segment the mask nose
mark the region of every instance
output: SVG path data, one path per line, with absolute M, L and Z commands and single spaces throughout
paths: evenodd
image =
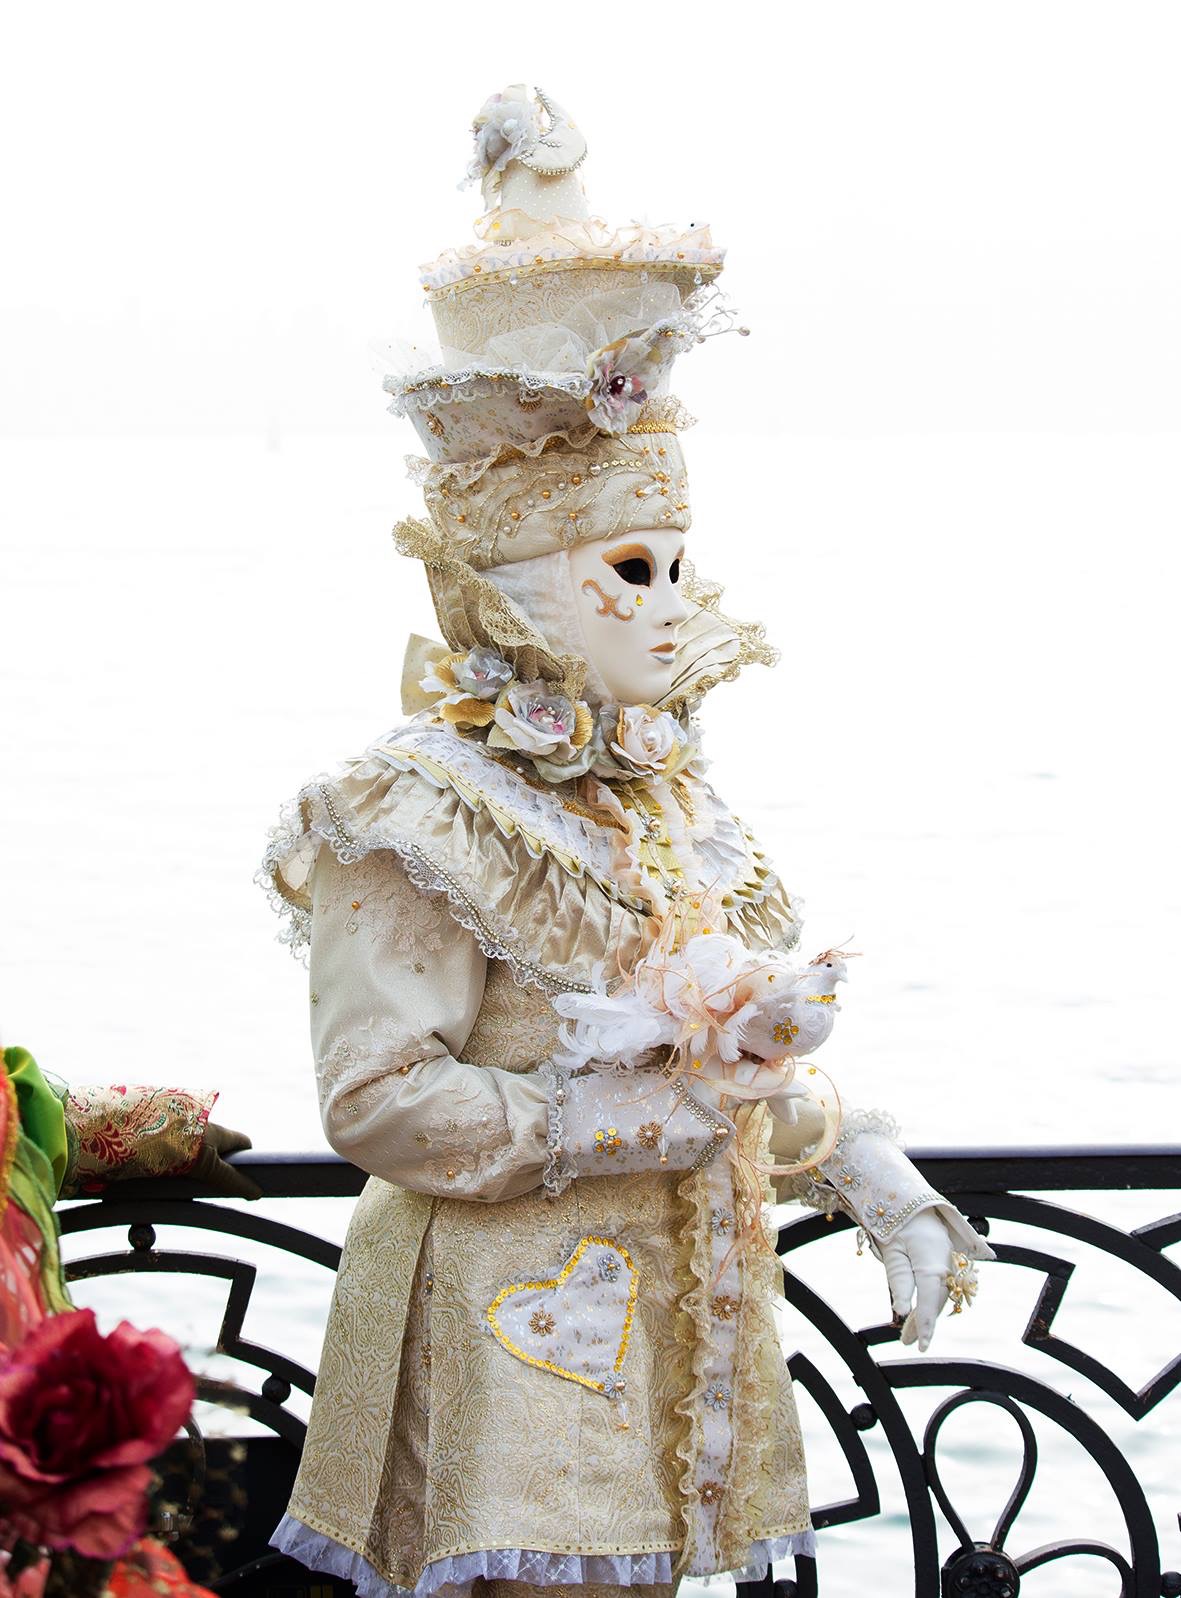
M 678 588 L 670 584 L 666 593 L 662 596 L 653 620 L 655 624 L 665 628 L 677 627 L 687 619 L 689 610 Z

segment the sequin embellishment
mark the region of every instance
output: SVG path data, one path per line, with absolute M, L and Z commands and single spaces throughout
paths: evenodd
M 525 1363 L 597 1392 L 613 1401 L 623 1398 L 622 1369 L 627 1352 L 639 1286 L 639 1273 L 629 1254 L 614 1238 L 588 1235 L 580 1239 L 562 1268 L 552 1278 L 514 1283 L 501 1289 L 486 1311 L 487 1327 L 507 1351 Z M 526 1352 L 527 1342 L 538 1352 Z

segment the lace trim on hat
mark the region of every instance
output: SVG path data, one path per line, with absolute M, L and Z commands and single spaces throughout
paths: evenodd
M 715 277 L 723 265 L 725 250 L 713 244 L 708 224 L 681 230 L 666 224 L 653 227 L 637 221 L 612 230 L 602 218 L 572 219 L 557 217 L 545 232 L 507 245 L 495 241 L 507 214 L 498 208 L 476 223 L 476 232 L 491 242 L 448 249 L 421 269 L 421 286 L 431 293 L 461 285 L 470 288 L 480 281 L 495 281 L 500 277 L 566 269 L 583 262 L 597 267 L 663 265 L 689 277 Z
M 536 459 L 551 450 L 563 448 L 582 449 L 595 438 L 598 430 L 589 422 L 580 427 L 556 430 L 536 440 L 517 444 L 502 444 L 491 454 L 471 462 L 433 462 L 425 457 L 405 456 L 407 475 L 418 487 L 438 489 L 444 483 L 464 488 L 471 488 L 493 467 L 512 460 Z
M 586 674 L 586 662 L 577 656 L 557 654 L 521 609 L 514 605 L 500 589 L 452 551 L 442 533 L 424 521 L 408 518 L 394 527 L 394 540 L 399 552 L 426 564 L 437 615 L 447 643 L 455 651 L 481 646 L 494 646 L 514 668 L 514 675 L 521 681 L 545 680 L 573 700 L 580 696 Z
M 383 381 L 383 390 L 392 396 L 388 410 L 397 417 L 404 417 L 416 410 L 430 410 L 440 406 L 487 396 L 496 392 L 499 384 L 510 381 L 517 383 L 521 392 L 527 394 L 564 393 L 576 398 L 585 398 L 592 388 L 592 379 L 583 373 L 543 372 L 531 371 L 523 367 L 502 367 L 474 361 L 460 369 L 450 369 L 441 362 L 405 378 L 390 374 Z

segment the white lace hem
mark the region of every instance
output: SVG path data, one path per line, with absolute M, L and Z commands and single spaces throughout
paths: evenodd
M 364 1557 L 286 1515 L 274 1533 L 270 1545 L 314 1571 L 341 1577 L 355 1585 L 359 1598 L 465 1598 L 476 1578 L 519 1581 L 534 1586 L 609 1584 L 625 1587 L 671 1583 L 674 1558 L 673 1552 L 610 1555 L 566 1555 L 534 1550 L 508 1549 L 481 1551 L 441 1560 L 426 1567 L 413 1589 L 387 1582 Z M 815 1537 L 811 1530 L 751 1545 L 746 1565 L 732 1573 L 736 1579 L 754 1579 L 763 1575 L 768 1562 L 794 1555 L 814 1556 Z M 691 1572 L 697 1576 L 724 1572 Z

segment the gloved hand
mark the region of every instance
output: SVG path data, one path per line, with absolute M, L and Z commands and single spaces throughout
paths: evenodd
M 246 1174 L 227 1163 L 224 1156 L 244 1151 L 252 1147 L 251 1139 L 245 1134 L 210 1121 L 206 1125 L 204 1137 L 195 1161 L 186 1176 L 211 1188 L 220 1195 L 254 1200 L 262 1197 L 262 1189 Z
M 961 1282 L 960 1293 L 969 1300 L 975 1290 L 974 1270 L 953 1239 L 941 1216 L 933 1208 L 919 1212 L 900 1226 L 889 1241 L 875 1247 L 885 1267 L 894 1314 L 905 1317 L 900 1340 L 908 1345 L 917 1341 L 920 1352 L 925 1352 L 933 1338 L 936 1320 L 949 1298 L 949 1280 Z

